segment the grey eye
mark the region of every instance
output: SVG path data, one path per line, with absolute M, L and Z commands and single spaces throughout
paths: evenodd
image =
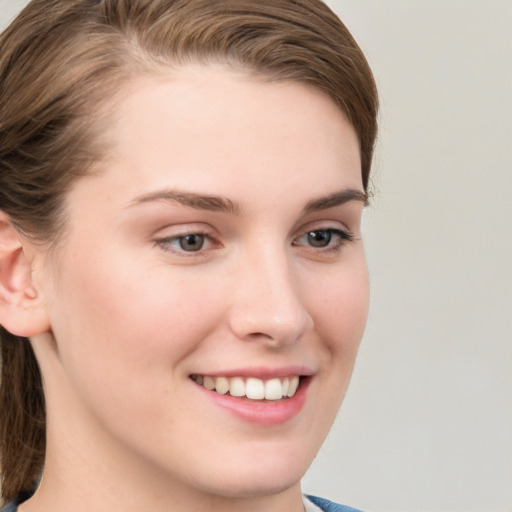
M 332 239 L 332 232 L 329 230 L 315 230 L 307 233 L 307 238 L 308 244 L 314 247 L 325 247 L 329 245 Z
M 192 234 L 180 237 L 179 238 L 179 246 L 183 251 L 192 252 L 201 250 L 203 248 L 205 241 L 205 236 L 200 234 Z

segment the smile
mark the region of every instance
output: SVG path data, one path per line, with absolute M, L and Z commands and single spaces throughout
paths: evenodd
M 284 398 L 290 398 L 294 396 L 300 384 L 300 378 L 298 375 L 282 378 L 274 378 L 266 380 L 252 377 L 247 378 L 241 377 L 229 377 L 217 376 L 217 377 L 198 375 L 191 375 L 192 380 L 203 387 L 222 395 L 228 394 L 234 397 L 247 398 L 253 400 L 280 400 Z

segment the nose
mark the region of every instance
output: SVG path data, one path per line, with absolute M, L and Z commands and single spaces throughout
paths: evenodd
M 239 262 L 238 271 L 233 275 L 235 291 L 230 314 L 230 323 L 231 329 L 238 338 L 251 341 L 257 341 L 276 348 L 294 343 L 300 339 L 305 333 L 312 329 L 313 319 L 304 303 L 300 287 L 300 280 L 292 270 L 290 263 L 284 251 L 259 251 L 257 255 Z

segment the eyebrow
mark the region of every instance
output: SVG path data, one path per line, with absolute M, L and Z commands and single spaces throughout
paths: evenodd
M 130 204 L 134 205 L 157 201 L 176 202 L 185 206 L 197 209 L 211 211 L 228 213 L 240 215 L 242 208 L 238 203 L 226 198 L 218 196 L 212 196 L 183 191 L 168 190 L 164 190 L 141 195 Z
M 201 210 L 229 213 L 236 215 L 240 215 L 242 211 L 241 205 L 225 197 L 205 195 L 191 192 L 171 190 L 166 189 L 145 194 L 138 197 L 131 202 L 130 206 L 159 201 L 172 202 L 176 202 L 185 206 Z M 309 201 L 303 209 L 304 213 L 311 213 L 339 206 L 351 201 L 357 201 L 361 202 L 366 206 L 368 203 L 368 195 L 362 191 L 357 189 L 346 189 Z
M 310 213 L 327 209 L 341 205 L 351 201 L 357 201 L 362 202 L 364 206 L 367 206 L 369 201 L 368 195 L 363 191 L 356 189 L 347 189 L 330 194 L 327 196 L 312 200 L 307 203 L 304 209 L 304 213 Z

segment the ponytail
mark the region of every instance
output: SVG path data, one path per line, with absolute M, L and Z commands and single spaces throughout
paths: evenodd
M 21 493 L 31 492 L 43 469 L 45 451 L 45 404 L 40 371 L 35 356 L 28 340 L 11 334 L 0 326 L 1 362 L 0 409 L 0 448 L 1 488 L 3 500 L 13 500 Z

